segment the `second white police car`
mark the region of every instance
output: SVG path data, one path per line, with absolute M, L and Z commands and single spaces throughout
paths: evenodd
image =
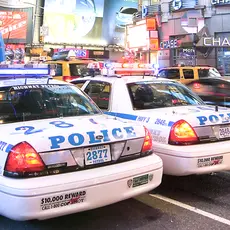
M 226 170 L 230 170 L 230 109 L 205 105 L 203 101 L 191 91 L 183 85 L 174 81 L 163 79 L 157 79 L 151 76 L 145 76 L 151 74 L 154 70 L 143 64 L 124 64 L 117 63 L 102 70 L 105 75 L 77 79 L 71 82 L 83 89 L 97 104 L 107 114 L 127 120 L 144 124 L 151 131 L 154 144 L 154 152 L 163 159 L 164 173 L 171 175 L 181 176 L 193 174 L 204 174 Z
M 129 198 L 154 189 L 161 183 L 162 175 L 162 160 L 152 153 L 152 140 L 149 131 L 142 125 L 137 125 L 124 122 L 103 114 L 87 95 L 73 85 L 46 77 L 50 72 L 46 65 L 38 65 L 26 66 L 22 65 L 5 66 L 0 65 L 0 204 L 0 214 L 15 220 L 45 219 L 87 210 L 103 206 Z

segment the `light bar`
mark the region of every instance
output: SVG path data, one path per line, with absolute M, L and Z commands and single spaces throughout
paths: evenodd
M 131 69 L 154 69 L 152 64 L 138 63 L 110 63 L 108 66 L 106 63 L 105 67 L 107 68 L 111 68 L 118 69 L 116 68 Z
M 42 64 L 18 64 L 10 65 L 0 64 L 0 77 L 12 76 L 16 76 L 20 75 L 25 76 L 34 76 L 34 77 L 54 75 L 52 73 L 56 67 L 56 65 Z

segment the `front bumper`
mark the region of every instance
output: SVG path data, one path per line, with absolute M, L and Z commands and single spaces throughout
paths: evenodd
M 163 169 L 162 161 L 157 155 L 152 155 L 147 157 L 142 158 L 131 161 L 99 168 L 59 175 L 27 179 L 14 179 L 2 177 L 0 187 L 0 214 L 7 217 L 15 220 L 46 219 L 88 210 L 104 206 L 123 200 L 130 198 L 149 191 L 157 187 L 161 183 Z M 149 174 L 146 184 L 133 187 L 133 178 Z
M 176 176 L 183 176 L 195 174 L 210 174 L 208 173 L 230 170 L 230 141 L 226 141 L 224 142 L 220 142 L 204 144 L 197 145 L 183 146 L 164 145 L 158 146 L 158 148 L 154 150 L 154 153 L 158 155 L 163 160 L 164 170 L 164 174 Z

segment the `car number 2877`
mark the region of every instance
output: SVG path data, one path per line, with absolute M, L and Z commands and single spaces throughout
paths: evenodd
M 220 128 L 219 131 L 219 137 L 222 138 L 226 138 L 230 137 L 230 127 L 222 127 L 224 128 Z
M 85 164 L 88 165 L 98 164 L 111 161 L 111 156 L 110 149 L 109 145 L 100 145 L 102 146 L 89 147 L 84 149 L 85 159 Z

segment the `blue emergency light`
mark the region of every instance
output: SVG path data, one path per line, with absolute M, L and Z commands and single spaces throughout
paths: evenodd
M 11 65 L 5 64 L 0 64 L 0 77 L 16 77 L 14 76 L 20 77 L 24 77 L 22 76 L 29 77 L 44 77 L 51 76 L 55 74 L 54 72 L 56 68 L 56 65 L 44 64 L 15 64 Z

